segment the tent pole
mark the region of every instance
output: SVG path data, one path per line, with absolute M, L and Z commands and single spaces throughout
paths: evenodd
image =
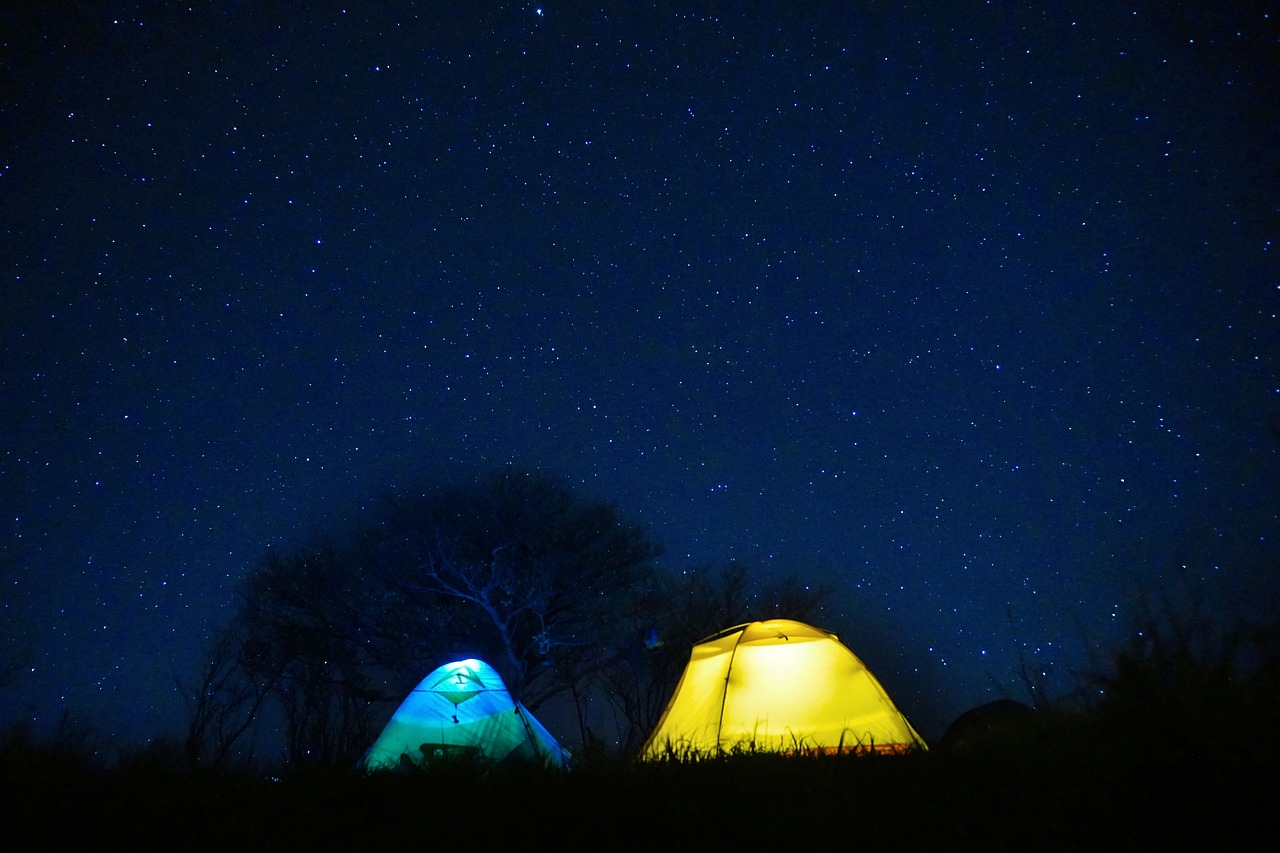
M 720 708 L 716 729 L 716 742 L 717 748 L 716 753 L 718 757 L 723 754 L 722 741 L 722 730 L 724 710 L 727 699 L 728 685 L 739 644 L 745 631 L 745 625 L 735 641 L 725 673 L 722 689 Z

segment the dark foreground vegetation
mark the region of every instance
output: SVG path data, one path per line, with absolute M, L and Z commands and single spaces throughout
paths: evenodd
M 1093 699 L 1070 710 L 1004 701 L 966 713 L 929 750 L 899 755 L 738 755 L 687 762 L 640 763 L 592 749 L 581 750 L 573 770 L 487 766 L 465 761 L 372 775 L 334 764 L 263 770 L 196 762 L 179 742 L 131 752 L 107 764 L 95 759 L 92 739 L 71 729 L 51 741 L 11 729 L 0 741 L 0 818 L 6 849 L 44 850 L 124 847 L 187 850 L 410 849 L 455 850 L 879 849 L 1028 850 L 1274 849 L 1280 799 L 1280 631 L 1271 626 L 1212 636 L 1194 621 L 1149 619 L 1091 683 Z
M 365 774 L 337 769 L 296 770 L 275 776 L 216 768 L 190 768 L 160 753 L 141 753 L 102 770 L 79 758 L 11 736 L 2 748 L 3 822 L 10 849 L 83 849 L 129 843 L 169 849 L 378 849 L 571 849 L 632 850 L 693 849 L 693 845 L 786 845 L 821 850 L 883 849 L 1146 850 L 1165 843 L 1182 850 L 1201 840 L 1236 849 L 1262 848 L 1275 832 L 1280 785 L 1277 780 L 1276 694 L 1252 685 L 1229 696 L 1190 697 L 1144 708 L 1122 702 L 1083 715 L 1040 711 L 997 716 L 943 746 L 903 756 L 814 756 L 740 755 L 689 763 L 640 764 L 602 755 L 584 754 L 571 772 L 530 767 L 492 768 L 460 762 L 401 774 Z

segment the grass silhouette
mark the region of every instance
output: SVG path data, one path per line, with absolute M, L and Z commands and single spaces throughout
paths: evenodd
M 592 750 L 571 770 L 534 766 L 492 767 L 473 761 L 447 762 L 400 773 L 366 773 L 346 768 L 296 768 L 270 773 L 187 766 L 177 744 L 133 752 L 107 766 L 89 737 L 69 726 L 65 741 L 42 741 L 17 728 L 0 740 L 3 821 L 10 849 L 77 849 L 116 842 L 183 849 L 271 849 L 399 844 L 472 847 L 643 850 L 710 844 L 801 844 L 810 849 L 1147 849 L 1163 843 L 1185 848 L 1195 838 L 1245 848 L 1260 847 L 1275 834 L 1274 804 L 1280 799 L 1274 722 L 1280 709 L 1275 632 L 1242 629 L 1209 649 L 1180 627 L 1166 623 L 1145 627 L 1138 643 L 1120 651 L 1097 679 L 1099 699 L 1080 710 L 1041 709 L 994 714 L 958 740 L 901 755 L 797 749 L 786 755 L 743 747 L 718 756 L 672 753 L 663 760 L 642 763 Z

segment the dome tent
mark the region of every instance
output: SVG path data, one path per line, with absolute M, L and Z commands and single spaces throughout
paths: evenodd
M 694 646 L 687 667 L 658 724 L 640 752 L 643 759 L 702 757 L 742 749 L 776 752 L 841 751 L 903 752 L 911 747 L 925 748 L 924 741 L 897 708 L 868 668 L 831 633 L 793 620 L 774 619 L 735 626 L 705 639 Z
M 445 664 L 428 674 L 401 704 L 361 762 L 366 769 L 394 769 L 407 762 L 417 764 L 450 757 L 473 755 L 495 764 L 538 762 L 559 767 L 568 764 L 569 755 L 523 705 L 513 699 L 495 668 L 475 658 Z

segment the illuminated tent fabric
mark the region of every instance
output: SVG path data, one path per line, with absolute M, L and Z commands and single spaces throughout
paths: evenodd
M 471 659 L 449 663 L 434 670 L 403 701 L 362 761 L 368 769 L 393 769 L 408 761 L 417 764 L 447 757 L 474 755 L 494 763 L 537 762 L 560 766 L 566 765 L 569 757 L 552 736 L 519 702 L 515 702 L 495 669 L 482 661 Z
M 641 750 L 641 758 L 708 756 L 738 749 L 782 752 L 871 750 L 898 753 L 913 745 L 923 748 L 925 744 L 865 665 L 832 634 L 793 620 L 776 619 L 737 626 L 712 636 L 694 646 L 689 663 L 654 732 Z

